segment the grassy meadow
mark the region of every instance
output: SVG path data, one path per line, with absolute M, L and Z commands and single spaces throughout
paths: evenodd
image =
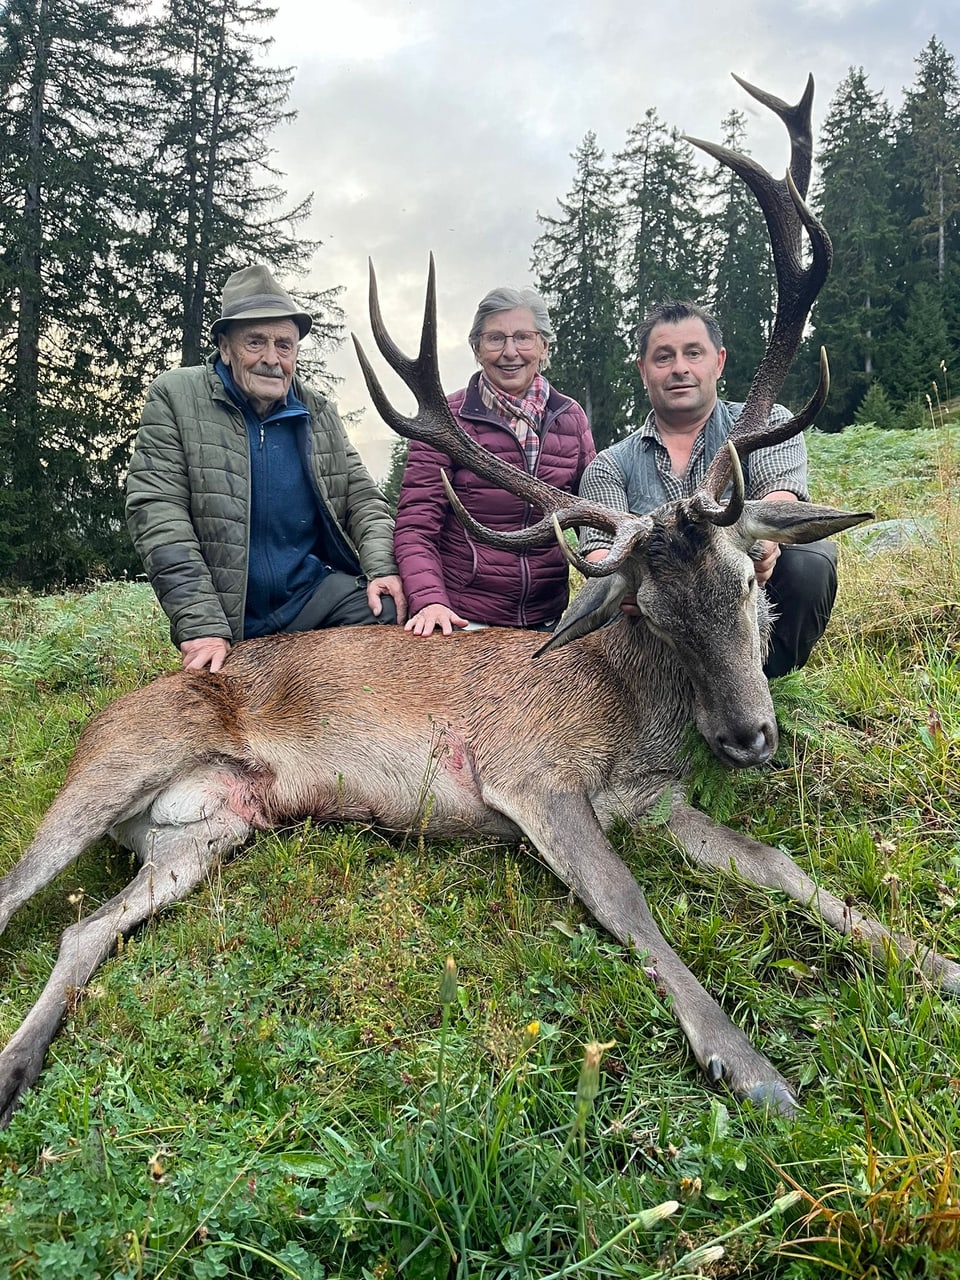
M 673 947 L 801 1094 L 795 1119 L 772 1118 L 706 1085 L 670 1012 L 635 960 L 600 930 L 525 848 L 423 843 L 359 827 L 302 827 L 259 837 L 198 892 L 136 933 L 100 971 L 55 1040 L 41 1078 L 0 1138 L 0 1274 L 19 1280 L 263 1277 L 435 1280 L 553 1280 L 560 1277 L 960 1277 L 960 1007 L 894 953 L 884 969 L 783 899 L 690 869 L 653 818 L 615 836 Z M 694 794 L 714 817 L 790 852 L 836 893 L 957 959 L 960 945 L 960 429 L 943 420 L 912 434 L 863 427 L 809 440 L 816 500 L 916 522 L 903 545 L 890 546 L 869 526 L 841 538 L 841 592 L 828 634 L 808 667 L 774 686 L 783 742 L 772 768 L 732 775 L 698 756 Z M 104 703 L 174 664 L 149 587 L 108 583 L 83 595 L 0 599 L 0 871 L 16 861 L 59 784 L 81 725 Z M 106 844 L 90 851 L 17 916 L 0 942 L 0 1039 L 11 1035 L 50 972 L 61 928 L 118 891 L 132 874 L 128 856 Z

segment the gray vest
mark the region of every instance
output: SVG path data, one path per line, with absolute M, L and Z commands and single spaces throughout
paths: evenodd
M 667 491 L 657 464 L 657 442 L 636 432 L 608 448 L 607 454 L 617 465 L 624 477 L 629 510 L 637 514 L 645 514 L 676 498 L 676 493 Z M 687 473 L 678 483 L 684 497 L 689 497 L 701 482 L 713 457 L 723 445 L 743 409 L 744 404 L 718 401 L 695 447 Z M 749 491 L 749 458 L 743 467 L 745 482 Z

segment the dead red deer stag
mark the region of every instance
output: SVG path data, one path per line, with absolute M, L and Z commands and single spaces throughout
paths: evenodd
M 784 1113 L 795 1105 L 790 1085 L 729 1019 L 661 936 L 639 886 L 603 832 L 615 818 L 635 819 L 670 791 L 669 828 L 694 861 L 785 893 L 844 933 L 857 933 L 882 960 L 892 947 L 949 988 L 960 991 L 960 966 L 870 920 L 818 885 L 785 854 L 716 824 L 682 800 L 681 741 L 692 720 L 721 761 L 735 767 L 763 765 L 776 749 L 778 728 L 761 664 L 769 615 L 747 551 L 758 538 L 800 543 L 838 532 L 868 517 L 807 504 L 745 501 L 739 458 L 808 424 L 825 390 L 789 425 L 766 432 L 767 412 L 783 380 L 829 263 L 829 242 L 797 191 L 809 175 L 809 89 L 796 108 L 750 88 L 785 121 L 793 141 L 793 180 L 775 181 L 749 159 L 707 146 L 748 181 L 767 216 L 781 292 L 771 341 L 729 450 L 717 456 L 699 493 L 641 518 L 586 504 L 495 460 L 463 435 L 449 413 L 437 372 L 434 281 L 431 267 L 420 353 L 410 360 L 386 336 L 371 275 L 371 321 L 379 349 L 417 395 L 417 415 L 404 419 L 389 405 L 365 357 L 360 357 L 377 408 L 400 434 L 431 441 L 465 464 L 524 496 L 546 515 L 523 534 L 498 536 L 518 548 L 572 526 L 597 526 L 613 534 L 612 552 L 602 564 L 577 563 L 589 579 L 545 646 L 537 634 L 495 629 L 424 640 L 396 628 L 351 628 L 250 640 L 235 647 L 221 673 L 176 672 L 122 697 L 95 717 L 83 732 L 63 785 L 22 859 L 0 883 L 0 924 L 84 850 L 107 833 L 136 853 L 141 869 L 121 893 L 66 930 L 48 984 L 0 1056 L 0 1119 L 7 1120 L 24 1089 L 34 1082 L 68 1005 L 116 945 L 116 939 L 202 882 L 218 859 L 259 831 L 300 819 L 366 822 L 429 836 L 525 838 L 604 928 L 638 954 L 663 990 L 707 1078 Z M 637 598 L 639 617 L 622 616 L 619 603 L 627 590 Z M 811 266 L 800 261 L 801 223 L 812 241 Z

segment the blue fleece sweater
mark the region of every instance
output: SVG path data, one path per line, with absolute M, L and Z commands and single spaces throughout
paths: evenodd
M 244 639 L 282 631 L 298 615 L 331 569 L 324 545 L 326 518 L 308 472 L 302 443 L 310 419 L 307 407 L 289 390 L 285 403 L 261 421 L 243 394 L 235 386 L 228 367 L 218 360 L 214 366 L 226 389 L 243 414 L 249 441 L 251 491 L 247 593 L 244 623 Z

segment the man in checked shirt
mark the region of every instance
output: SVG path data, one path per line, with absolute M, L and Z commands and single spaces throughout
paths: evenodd
M 667 301 L 650 311 L 637 331 L 638 365 L 652 408 L 641 428 L 600 453 L 586 469 L 579 487 L 580 497 L 643 515 L 665 503 L 690 496 L 702 480 L 710 461 L 729 433 L 743 406 L 718 399 L 717 386 L 726 358 L 719 324 L 709 312 L 688 301 Z M 757 581 L 764 586 L 778 614 L 764 671 L 769 679 L 803 666 L 826 627 L 837 589 L 836 546 L 828 540 L 804 545 L 782 546 L 774 542 L 760 542 L 756 566 Z M 747 498 L 808 501 L 805 442 L 802 433 L 783 443 L 754 451 L 743 466 Z M 601 531 L 583 529 L 579 549 L 590 560 L 603 559 L 610 544 Z M 793 416 L 782 405 L 773 406 L 769 422 L 782 422 Z M 624 602 L 628 613 L 637 606 Z

